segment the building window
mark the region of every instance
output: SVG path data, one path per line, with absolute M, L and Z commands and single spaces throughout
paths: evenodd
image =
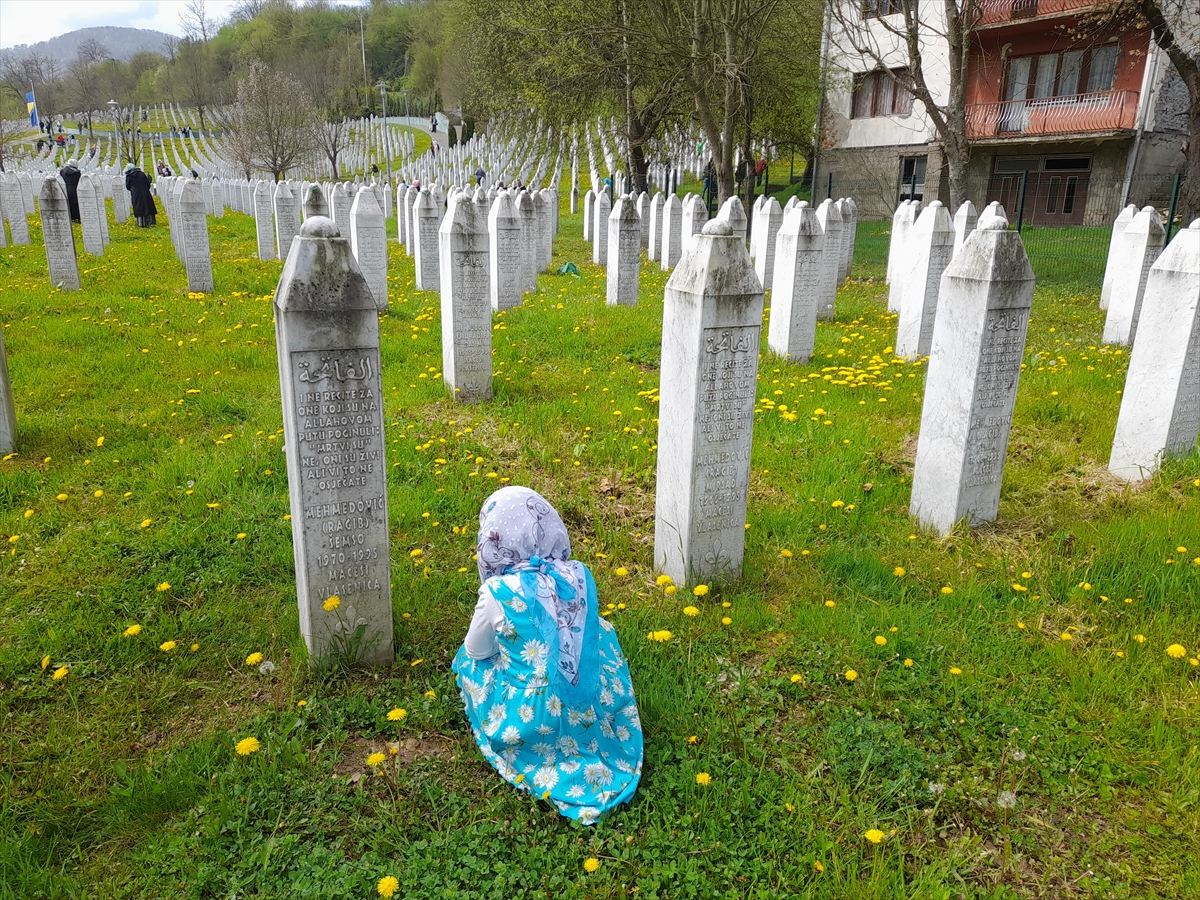
M 894 14 L 899 14 L 903 12 L 903 0 L 863 0 L 862 9 L 864 18 L 879 18 Z
M 1069 97 L 1087 93 L 1107 92 L 1113 88 L 1118 50 L 1116 43 L 1084 50 L 1077 50 L 1009 58 L 1005 94 L 1006 101 L 1026 101 L 1057 97 Z
M 908 69 L 898 69 L 891 72 L 879 71 L 857 74 L 854 78 L 851 118 L 862 118 L 910 114 L 912 109 L 912 94 L 895 79 L 908 77 Z
M 905 157 L 901 159 L 901 182 L 899 190 L 899 200 L 923 200 L 927 167 L 927 156 Z

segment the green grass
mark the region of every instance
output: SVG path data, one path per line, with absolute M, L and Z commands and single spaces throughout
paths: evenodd
M 821 324 L 811 365 L 762 358 L 744 578 L 698 599 L 655 586 L 652 560 L 657 385 L 664 273 L 644 265 L 639 307 L 608 309 L 576 216 L 565 215 L 552 269 L 575 261 L 584 277 L 542 275 L 537 296 L 495 319 L 495 400 L 479 407 L 455 406 L 440 383 L 439 295 L 414 291 L 412 262 L 392 245 L 391 308 L 382 319 L 397 666 L 336 677 L 308 673 L 297 625 L 271 300 L 281 266 L 253 259 L 253 221 L 237 214 L 210 221 L 217 292 L 190 297 L 165 230 L 110 225 L 114 242 L 103 258 L 81 257 L 84 291 L 68 295 L 48 288 L 41 244 L 0 252 L 0 309 L 20 423 L 18 454 L 0 464 L 0 574 L 0 898 L 370 898 L 380 876 L 395 875 L 405 898 L 991 898 L 1200 896 L 1197 668 L 1163 653 L 1175 641 L 1196 653 L 1200 630 L 1194 599 L 1200 572 L 1200 458 L 1171 461 L 1150 485 L 1130 490 L 1105 473 L 1128 355 L 1102 347 L 1095 292 L 1038 289 L 997 524 L 936 539 L 906 515 L 925 368 L 891 358 L 896 316 L 886 313 L 881 227 L 861 225 L 855 278 L 839 292 L 837 321 Z M 535 486 L 559 508 L 627 650 L 646 731 L 646 772 L 634 803 L 587 830 L 514 792 L 489 770 L 470 740 L 448 668 L 474 605 L 473 529 L 482 499 L 503 480 Z M 367 754 L 396 746 L 383 778 L 365 769 Z M 239 758 L 232 747 L 248 735 L 261 740 L 259 753 Z M 269 675 L 243 661 L 254 651 L 275 663 Z M 647 631 L 671 629 L 670 643 L 648 643 Z M 1015 809 L 996 807 L 1002 789 L 1016 792 Z M 397 705 L 410 712 L 399 726 L 385 717 Z

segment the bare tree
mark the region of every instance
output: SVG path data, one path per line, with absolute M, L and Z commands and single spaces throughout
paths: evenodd
M 178 87 L 184 101 L 198 110 L 201 130 L 206 130 L 206 114 L 210 106 L 213 105 L 216 88 L 212 62 L 206 44 L 187 38 L 179 43 L 178 60 L 174 68 Z
M 231 21 L 251 21 L 259 16 L 268 7 L 268 0 L 240 0 L 233 7 L 230 12 L 230 17 Z
M 947 168 L 951 209 L 957 208 L 967 197 L 967 169 L 972 153 L 966 127 L 966 98 L 968 63 L 972 38 L 982 13 L 983 0 L 829 0 L 829 44 L 846 55 L 866 59 L 885 77 L 920 103 L 941 144 Z M 944 95 L 934 84 L 934 67 L 943 65 L 931 51 L 938 42 L 945 44 L 948 86 Z
M 93 64 L 103 61 L 111 56 L 106 46 L 98 40 L 94 39 L 88 39 L 80 44 L 77 50 L 77 59 L 88 64 Z
M 97 64 L 107 56 L 107 49 L 97 41 L 88 40 L 80 47 L 78 56 L 68 67 L 67 73 L 71 88 L 70 94 L 76 105 L 86 118 L 90 138 L 94 138 L 93 125 L 93 116 L 96 111 L 101 109 L 105 102 L 102 81 L 97 72 Z M 103 53 L 99 57 L 95 59 L 95 53 Z
M 64 94 L 61 74 L 53 58 L 36 54 L 18 57 L 6 56 L 0 66 L 0 79 L 23 103 L 26 91 L 35 90 L 39 114 L 46 121 L 52 120 L 55 115 L 62 111 Z
M 187 36 L 194 41 L 206 44 L 215 32 L 215 23 L 208 14 L 205 0 L 190 0 L 185 5 L 183 10 L 179 15 L 180 24 Z
M 228 124 L 230 148 L 245 146 L 247 159 L 254 167 L 271 173 L 277 181 L 312 152 L 317 111 L 298 80 L 256 61 L 239 85 L 237 106 Z
M 177 58 L 177 51 L 179 43 L 179 39 L 176 35 L 164 35 L 162 43 L 163 54 L 171 65 L 175 65 Z
M 16 145 L 18 136 L 27 128 L 21 121 L 0 117 L 0 171 L 6 171 L 6 165 L 12 154 L 12 148 Z

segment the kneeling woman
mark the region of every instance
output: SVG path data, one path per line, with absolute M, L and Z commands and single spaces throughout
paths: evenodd
M 569 537 L 560 516 L 544 498 L 526 487 L 505 487 L 488 498 L 481 511 L 478 542 L 479 598 L 465 641 L 453 664 L 474 738 L 488 762 L 511 784 L 555 805 L 563 815 L 591 825 L 607 810 L 632 798 L 641 775 L 643 748 L 641 726 L 629 671 L 612 624 L 599 616 L 596 586 L 586 565 L 570 559 Z

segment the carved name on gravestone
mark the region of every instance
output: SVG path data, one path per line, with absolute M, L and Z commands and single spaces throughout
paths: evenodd
M 762 230 L 759 236 L 759 253 L 755 260 L 755 271 L 765 289 L 773 283 L 777 236 L 783 220 L 783 212 L 776 198 L 770 197 L 762 206 L 758 222 Z
M 964 516 L 971 527 L 996 520 L 1001 486 L 1035 283 L 1019 234 L 1001 216 L 981 216 L 976 230 L 943 275 L 927 375 L 913 479 L 910 513 L 922 523 L 946 535 Z
M 457 401 L 475 403 L 491 398 L 492 366 L 492 328 L 489 289 L 487 227 L 469 197 L 460 195 L 453 198 L 439 229 L 443 379 Z
M 126 224 L 130 211 L 130 197 L 128 191 L 124 188 L 124 175 L 116 175 L 112 177 L 111 187 L 114 210 L 114 219 L 117 224 Z
M 624 305 L 637 306 L 640 267 L 641 223 L 631 198 L 626 195 L 619 198 L 611 211 L 607 227 L 609 244 L 607 252 L 606 291 L 606 306 Z
M 388 300 L 388 271 L 387 242 L 384 216 L 378 205 L 374 191 L 366 190 L 358 193 L 353 202 L 350 212 L 350 240 L 352 251 L 373 294 L 381 306 L 386 307 Z
M 18 176 L 5 175 L 0 183 L 0 199 L 3 203 L 4 209 L 4 216 L 8 219 L 11 232 L 11 237 L 13 245 L 29 245 L 31 242 L 21 181 Z
M 257 249 L 259 260 L 271 260 L 277 258 L 275 245 L 274 228 L 270 190 L 264 182 L 258 182 L 253 195 Z
M 662 227 L 662 238 L 659 258 L 661 271 L 668 271 L 676 266 L 681 256 L 682 250 L 681 244 L 682 236 L 682 205 L 678 196 L 671 194 L 664 204 L 660 220 Z
M 331 216 L 341 231 L 347 231 L 349 227 L 352 199 L 347 192 L 344 184 L 338 182 L 331 192 L 329 205 L 331 212 Z
M 51 285 L 60 286 L 63 291 L 80 291 L 79 271 L 67 197 L 63 186 L 56 175 L 48 175 L 43 180 L 38 202 Z
M 551 263 L 553 255 L 553 241 L 555 233 L 555 210 L 557 203 L 557 194 L 548 189 L 534 192 L 533 199 L 537 225 L 537 247 L 538 251 L 537 262 L 539 271 L 546 269 Z
M 299 198 L 295 195 L 290 185 L 286 182 L 281 182 L 276 185 L 273 201 L 278 257 L 285 262 L 295 236 L 298 232 L 300 224 Z M 326 207 L 324 215 L 328 212 Z
M 382 309 L 361 275 L 349 245 L 329 218 L 311 216 L 292 245 L 275 297 L 276 325 L 300 627 L 311 657 L 317 661 L 329 656 L 377 665 L 393 662 L 388 519 L 378 312 Z M 341 603 L 326 611 L 326 601 L 336 595 Z
M 1124 230 L 1138 213 L 1138 207 L 1131 203 L 1123 208 L 1113 223 L 1099 303 L 1099 309 L 1106 310 L 1109 306 L 1112 283 L 1113 279 L 1120 264 L 1117 260 L 1114 251 Z
M 841 268 L 841 228 L 842 224 L 839 207 L 832 201 L 826 198 L 817 209 L 816 214 L 824 233 L 823 253 L 824 265 L 818 300 L 818 319 L 831 319 L 835 317 L 836 298 Z
M 806 201 L 801 201 L 786 214 L 777 238 L 768 334 L 768 348 L 776 354 L 803 363 L 809 359 L 814 351 L 817 316 L 817 298 L 824 260 L 823 251 L 824 235 L 814 211 Z
M 101 206 L 95 184 L 91 175 L 85 174 L 80 177 L 76 190 L 80 214 L 81 228 L 85 252 L 94 256 L 102 256 L 104 248 L 103 237 L 100 224 Z
M 520 191 L 514 200 L 520 224 L 520 267 L 523 293 L 536 292 L 539 267 L 537 263 L 537 226 L 535 205 L 532 197 L 528 191 Z
M 1178 232 L 1151 268 L 1144 295 L 1138 328 L 1130 357 L 1108 470 L 1125 481 L 1136 482 L 1151 478 L 1166 457 L 1190 453 L 1194 449 L 1200 429 L 1200 218 Z
M 1102 339 L 1104 343 L 1126 345 L 1134 343 L 1146 284 L 1152 266 L 1161 252 L 1165 239 L 1165 232 L 1159 215 L 1153 206 L 1145 206 L 1127 225 L 1110 251 L 1110 260 L 1116 263 L 1110 288 L 1109 303 Z
M 419 194 L 413 206 L 414 227 L 413 227 L 415 271 L 415 285 L 418 290 L 427 291 L 438 290 L 440 285 L 439 237 L 438 232 L 441 219 L 439 210 L 431 192 L 423 189 Z
M 184 260 L 188 279 L 188 290 L 195 292 L 212 292 L 214 288 L 207 219 L 199 184 L 196 180 L 186 179 L 179 201 L 182 230 L 182 239 L 185 250 Z
M 522 223 L 516 205 L 506 190 L 496 196 L 487 215 L 489 244 L 489 276 L 490 300 L 493 310 L 502 310 L 521 305 L 523 298 L 525 280 L 522 268 Z
M 955 234 L 953 222 L 941 202 L 934 200 L 923 211 L 909 234 L 908 240 L 909 252 L 913 255 L 909 277 L 904 285 L 894 350 L 896 356 L 907 359 L 925 356 L 930 352 L 942 275 L 952 260 Z
M 746 248 L 725 221 L 711 221 L 705 227 L 694 248 L 681 259 L 665 288 L 659 415 L 655 541 L 655 567 L 682 585 L 715 578 L 739 578 L 742 568 L 763 300 L 763 293 Z

